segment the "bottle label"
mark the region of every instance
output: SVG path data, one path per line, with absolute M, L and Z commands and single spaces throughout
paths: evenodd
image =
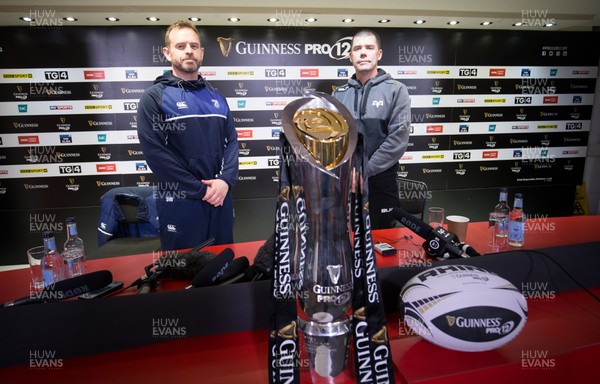
M 509 240 L 514 241 L 524 241 L 525 222 L 515 221 L 509 221 L 508 228 L 508 232 Z

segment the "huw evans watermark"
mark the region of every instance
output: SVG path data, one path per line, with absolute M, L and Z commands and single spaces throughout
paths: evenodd
M 180 325 L 180 319 L 176 318 L 152 318 L 152 337 L 157 338 L 182 338 L 187 336 L 187 327 Z
M 63 359 L 58 357 L 56 350 L 29 350 L 29 368 L 37 370 L 56 370 L 64 368 L 64 363 Z
M 556 359 L 550 356 L 548 350 L 521 350 L 521 366 L 523 369 L 534 370 L 550 370 L 556 368 Z

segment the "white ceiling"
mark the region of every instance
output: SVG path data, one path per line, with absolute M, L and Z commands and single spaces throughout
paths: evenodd
M 274 26 L 292 28 L 325 27 L 376 27 L 479 29 L 518 29 L 556 31 L 591 31 L 600 29 L 600 0 L 502 0 L 498 1 L 482 0 L 422 0 L 418 1 L 394 0 L 367 1 L 363 0 L 326 1 L 322 0 L 279 1 L 267 0 L 102 0 L 97 2 L 80 0 L 0 0 L 0 26 L 26 26 L 35 25 L 18 19 L 23 16 L 33 16 L 43 26 L 66 27 L 72 25 L 167 25 L 175 21 L 194 16 L 201 18 L 197 25 L 233 25 L 227 19 L 234 16 L 242 20 L 235 25 L 246 26 Z M 119 22 L 109 22 L 104 19 L 109 16 L 120 18 Z M 157 22 L 150 22 L 145 19 L 151 15 L 161 19 Z M 310 25 L 304 20 L 312 16 L 318 20 Z M 418 19 L 426 19 L 426 24 L 417 25 L 412 22 Z M 449 20 L 459 20 L 459 24 L 455 26 L 446 25 Z M 67 16 L 78 18 L 75 22 L 62 21 Z M 541 27 L 548 21 L 557 23 L 554 27 Z M 343 18 L 354 18 L 354 23 L 342 23 Z M 479 24 L 484 21 L 492 21 L 491 25 L 484 27 Z M 524 22 L 526 26 L 514 27 L 514 22 Z M 267 22 L 271 16 L 280 20 L 275 23 Z M 391 20 L 386 25 L 378 22 L 383 18 Z

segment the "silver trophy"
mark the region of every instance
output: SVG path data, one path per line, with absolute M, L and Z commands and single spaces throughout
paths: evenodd
M 347 366 L 352 310 L 352 233 L 349 221 L 351 191 L 355 172 L 352 168 L 352 156 L 357 144 L 357 132 L 353 119 L 344 106 L 328 94 L 312 93 L 291 103 L 283 110 L 283 131 L 289 144 L 287 159 L 297 222 L 295 233 L 296 238 L 294 282 L 301 344 L 301 354 L 308 358 L 310 374 L 331 379 L 327 382 L 335 382 L 335 378 L 344 376 Z

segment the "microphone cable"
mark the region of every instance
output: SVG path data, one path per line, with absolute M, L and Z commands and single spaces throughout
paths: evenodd
M 578 286 L 587 293 L 594 299 L 600 303 L 600 297 L 596 296 L 589 288 L 585 287 L 582 283 L 566 270 L 562 264 L 555 260 L 552 256 L 545 252 L 537 250 L 522 250 L 525 252 L 529 252 L 541 255 L 551 261 L 570 279 Z

